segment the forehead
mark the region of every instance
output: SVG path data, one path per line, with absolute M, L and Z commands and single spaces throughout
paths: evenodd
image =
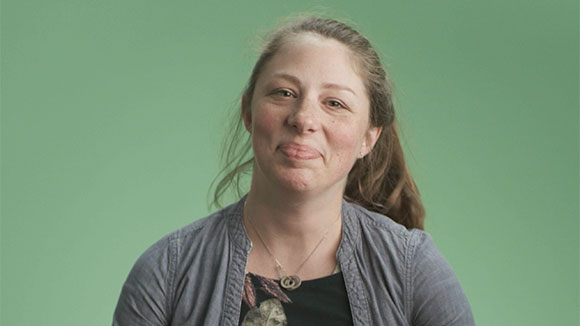
M 268 79 L 280 74 L 288 74 L 293 75 L 305 83 L 336 83 L 341 84 L 355 90 L 358 95 L 365 95 L 363 80 L 357 70 L 357 66 L 351 50 L 346 46 L 338 41 L 309 33 L 305 33 L 295 36 L 293 36 L 285 40 L 274 56 L 266 63 L 259 79 Z

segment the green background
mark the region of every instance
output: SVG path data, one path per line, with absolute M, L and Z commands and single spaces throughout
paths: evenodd
M 384 1 L 380 2 L 238 1 L 225 2 L 106 0 L 3 0 L 1 10 L 1 120 L 1 291 L 1 325 L 109 325 L 121 286 L 135 259 L 150 245 L 169 232 L 207 214 L 207 190 L 217 170 L 219 148 L 230 111 L 237 109 L 240 93 L 255 61 L 259 36 L 289 14 L 312 10 L 351 20 L 378 48 L 392 75 L 408 159 L 427 208 L 427 229 L 455 270 L 470 301 L 478 325 L 579 325 L 579 34 L 577 1 Z

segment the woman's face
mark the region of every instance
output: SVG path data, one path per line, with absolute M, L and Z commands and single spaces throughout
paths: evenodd
M 257 80 L 250 107 L 243 107 L 243 117 L 246 128 L 251 133 L 255 162 L 253 174 L 254 181 L 272 187 L 282 187 L 287 190 L 303 192 L 334 190 L 343 192 L 348 174 L 357 159 L 370 152 L 381 130 L 369 126 L 369 116 L 370 104 L 363 81 L 355 70 L 349 49 L 338 41 L 309 34 L 304 34 L 293 38 L 284 44 L 263 68 Z

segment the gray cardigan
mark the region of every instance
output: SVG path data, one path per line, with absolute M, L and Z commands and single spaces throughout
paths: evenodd
M 124 285 L 114 315 L 113 326 L 142 325 L 147 326 L 170 325 L 238 325 L 246 263 L 251 246 L 242 223 L 242 211 L 244 198 L 238 202 L 167 235 L 142 254 L 133 267 Z M 472 313 L 466 297 L 452 269 L 436 248 L 430 236 L 422 230 L 408 230 L 387 217 L 367 210 L 357 205 L 343 201 L 342 207 L 343 221 L 342 237 L 337 256 L 344 278 L 351 309 L 354 325 L 448 325 L 474 325 Z

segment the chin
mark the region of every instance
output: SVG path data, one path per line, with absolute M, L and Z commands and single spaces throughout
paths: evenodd
M 283 188 L 289 191 L 302 192 L 308 192 L 316 189 L 316 184 L 313 182 L 316 178 L 316 176 L 311 176 L 307 174 L 303 173 L 287 173 L 278 176 L 271 182 L 278 184 Z

